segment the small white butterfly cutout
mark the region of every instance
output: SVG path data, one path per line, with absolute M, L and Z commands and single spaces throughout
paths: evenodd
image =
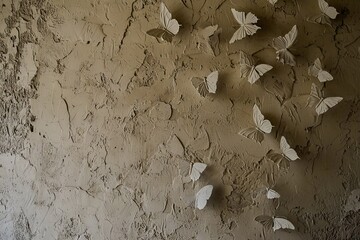
M 198 91 L 200 95 L 204 97 L 211 93 L 216 93 L 217 87 L 218 78 L 219 74 L 218 71 L 215 71 L 211 73 L 204 79 L 196 77 L 192 78 L 192 80 L 191 80 L 194 86 Z
M 164 40 L 168 42 L 172 42 L 172 38 L 179 32 L 180 26 L 180 25 L 176 19 L 172 19 L 172 15 L 169 11 L 165 4 L 161 1 L 160 8 L 160 22 L 161 26 L 162 27 L 149 30 L 147 33 L 148 34 L 159 39 Z
M 276 56 L 277 60 L 284 64 L 287 64 L 291 66 L 295 66 L 296 64 L 295 58 L 293 54 L 289 51 L 289 49 L 294 43 L 297 37 L 298 33 L 297 27 L 298 26 L 294 25 L 290 32 L 285 35 L 284 37 L 280 36 L 276 38 L 273 39 L 272 44 L 273 47 L 276 51 Z
M 258 29 L 262 29 L 261 28 L 254 24 L 257 23 L 258 19 L 254 14 L 250 12 L 246 14 L 245 12 L 239 12 L 232 8 L 231 10 L 236 21 L 240 24 L 240 28 L 235 32 L 229 42 L 231 44 L 235 42 L 236 40 L 240 40 L 246 37 L 246 36 L 250 36 L 256 33 Z
M 280 149 L 282 153 L 278 153 L 271 151 L 268 152 L 266 156 L 271 160 L 278 164 L 283 163 L 288 167 L 288 162 L 290 161 L 294 161 L 298 159 L 299 159 L 298 155 L 295 150 L 291 148 L 286 139 L 283 135 L 280 140 Z M 286 162 L 282 161 L 284 160 L 288 160 Z
M 274 190 L 269 188 L 267 188 L 267 190 L 266 195 L 268 199 L 275 199 L 280 198 L 280 194 Z
M 264 118 L 264 116 L 261 112 L 258 106 L 255 104 L 253 108 L 253 119 L 256 127 L 247 128 L 240 131 L 239 132 L 238 134 L 250 139 L 254 140 L 259 143 L 263 141 L 265 132 L 266 133 L 268 134 L 272 132 L 271 131 L 273 126 L 272 126 L 270 121 Z
M 190 175 L 191 180 L 194 182 L 198 180 L 205 169 L 206 169 L 207 165 L 208 164 L 201 163 L 197 162 L 199 163 L 194 163 L 192 166 L 191 172 Z
M 343 98 L 341 97 L 329 97 L 325 98 L 321 90 L 313 83 L 311 86 L 311 90 L 308 101 L 308 106 L 313 107 L 315 104 L 315 109 L 317 114 L 319 115 L 323 114 L 343 100 Z
M 313 65 L 309 67 L 308 72 L 310 76 L 317 77 L 320 82 L 324 82 L 333 80 L 333 76 L 328 72 L 324 70 L 323 70 L 321 62 L 319 58 L 317 58 L 314 62 L 314 64 Z
M 267 229 L 268 229 L 272 228 L 274 232 L 275 231 L 281 229 L 286 229 L 295 230 L 295 226 L 288 220 L 284 218 L 280 217 L 273 217 L 265 215 L 261 215 L 256 217 L 255 220 L 260 223 Z
M 197 192 L 195 202 L 195 206 L 196 208 L 201 210 L 206 206 L 207 202 L 211 196 L 213 190 L 213 186 L 211 185 L 207 185 L 202 188 Z
M 256 63 L 255 59 L 251 56 L 242 51 L 240 51 L 240 69 L 241 77 L 247 77 L 249 83 L 253 84 L 260 79 L 261 75 L 262 76 L 273 68 L 271 65 L 263 64 L 255 65 Z

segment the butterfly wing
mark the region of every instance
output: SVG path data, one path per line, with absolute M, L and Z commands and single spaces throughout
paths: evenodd
M 320 115 L 328 111 L 328 110 L 336 105 L 344 99 L 341 97 L 328 97 L 319 102 L 317 106 L 316 107 L 316 111 L 318 115 Z
M 232 13 L 235 19 L 240 25 L 244 25 L 246 20 L 246 17 L 245 12 L 241 12 L 237 11 L 233 8 L 231 8 Z
M 273 189 L 269 189 L 268 188 L 267 193 L 266 195 L 268 199 L 271 199 L 280 198 L 280 194 L 274 190 Z
M 249 12 L 250 13 L 247 13 L 244 21 L 243 24 L 252 24 L 257 23 L 258 19 L 259 20 L 253 13 Z
M 276 52 L 277 54 L 277 60 L 284 64 L 287 64 L 291 66 L 296 66 L 296 61 L 294 56 L 291 52 L 286 49 L 285 50 L 281 50 Z
M 239 131 L 238 134 L 243 136 L 249 139 L 254 140 L 258 143 L 261 143 L 264 139 L 264 134 L 261 132 L 256 128 L 252 127 L 253 128 L 246 128 Z
M 200 178 L 202 172 L 206 169 L 207 165 L 203 163 L 194 163 L 192 167 L 191 173 L 190 176 L 191 180 L 195 182 L 196 181 Z
M 318 78 L 320 82 L 325 82 L 333 80 L 333 76 L 328 72 L 323 70 L 320 70 L 318 74 Z
M 283 218 L 275 217 L 273 220 L 273 230 L 275 231 L 281 229 L 288 229 L 295 230 L 295 226 L 288 220 Z
M 218 28 L 218 25 L 212 25 L 214 26 L 209 26 L 201 30 L 201 33 L 204 38 L 208 38 L 214 34 Z
M 266 158 L 274 162 L 279 168 L 283 168 L 286 169 L 290 167 L 289 161 L 285 159 L 285 157 L 281 154 L 274 152 L 276 151 L 271 150 L 266 154 Z
M 236 40 L 240 40 L 246 37 L 246 31 L 244 27 L 245 26 L 241 26 L 233 35 L 229 42 L 231 44 L 235 42 Z
M 180 26 L 177 20 L 176 19 L 172 19 L 172 15 L 166 6 L 163 2 L 161 2 L 160 7 L 160 22 L 162 26 L 174 35 L 176 35 L 179 31 Z
M 213 51 L 215 56 L 218 56 L 220 53 L 220 47 L 219 49 L 220 41 L 220 35 L 222 31 L 222 28 L 217 28 L 217 29 L 209 38 L 209 43 Z
M 329 6 L 329 4 L 324 0 L 318 0 L 319 7 L 322 13 L 323 13 L 327 16 L 332 19 L 335 19 L 338 14 L 337 10 L 333 7 Z
M 273 67 L 269 65 L 265 64 L 261 64 L 254 67 L 253 66 L 252 70 L 249 75 L 248 80 L 251 84 L 255 83 L 257 80 L 267 72 L 271 70 Z
M 252 56 L 242 51 L 241 50 L 239 55 L 240 57 L 240 76 L 243 77 L 248 77 L 252 69 L 255 64 L 256 61 L 255 60 Z
M 294 43 L 297 38 L 298 32 L 297 26 L 295 24 L 292 29 L 291 28 L 290 32 L 285 35 L 285 41 L 286 47 L 287 49 L 291 47 Z
M 308 72 L 309 75 L 314 77 L 318 77 L 318 75 L 320 71 L 321 69 L 322 71 L 322 68 L 321 63 L 319 58 L 317 58 L 314 62 L 314 64 L 309 67 Z
M 209 93 L 207 89 L 205 81 L 202 78 L 194 77 L 193 76 L 192 80 L 191 80 L 193 85 L 197 90 L 202 97 L 204 97 Z
M 217 88 L 218 76 L 219 75 L 218 71 L 215 71 L 211 73 L 206 77 L 206 83 L 207 89 L 209 93 L 216 93 Z
M 273 5 L 275 5 L 276 4 L 278 0 L 269 0 L 267 1 Z
M 294 55 L 287 49 L 292 46 L 296 39 L 298 34 L 297 27 L 298 26 L 294 25 L 290 32 L 285 35 L 285 37 L 280 36 L 274 39 L 273 40 L 272 45 L 273 47 L 276 51 L 277 56 L 277 60 L 284 64 L 287 64 L 295 67 L 296 63 Z
M 207 202 L 211 196 L 213 190 L 213 186 L 211 185 L 207 185 L 202 188 L 197 192 L 195 202 L 195 207 L 201 210 L 206 206 Z
M 283 135 L 280 140 L 280 148 L 284 155 L 289 159 L 293 161 L 299 158 L 295 150 L 291 148 L 286 139 Z
M 155 37 L 159 39 L 164 40 L 168 42 L 171 42 L 174 35 L 166 30 L 165 29 L 155 28 L 157 29 L 152 29 L 148 31 L 147 32 L 148 35 Z
M 317 84 L 312 83 L 311 87 L 311 91 L 308 99 L 307 106 L 312 107 L 318 104 L 321 98 L 322 98 L 322 94 L 320 89 L 315 85 Z
M 331 19 L 326 15 L 322 13 L 320 14 L 310 18 L 309 20 L 316 23 L 321 24 L 326 24 L 330 26 L 331 26 Z
M 273 227 L 273 218 L 269 216 L 264 215 L 260 215 L 255 218 L 256 221 L 260 223 L 267 229 L 269 229 Z
M 272 127 L 271 123 L 269 120 L 265 120 L 264 117 L 264 116 L 261 112 L 258 106 L 255 104 L 253 108 L 253 119 L 255 123 L 255 124 L 262 132 L 267 133 L 271 133 Z

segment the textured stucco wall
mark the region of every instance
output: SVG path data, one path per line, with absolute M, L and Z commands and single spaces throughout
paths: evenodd
M 315 0 L 280 0 L 274 7 L 265 0 L 165 0 L 166 5 L 183 26 L 172 43 L 160 43 L 145 33 L 158 25 L 159 0 L 1 0 L 0 8 L 0 153 L 0 239 L 224 239 L 323 239 L 360 239 L 359 143 L 360 99 L 360 0 L 328 0 L 340 13 L 331 27 L 312 23 L 306 20 L 320 11 Z M 298 25 L 299 37 L 293 48 L 298 64 L 292 67 L 278 63 L 270 43 L 273 38 L 287 33 L 294 24 Z M 252 85 L 239 77 L 239 50 L 252 53 L 263 62 L 275 67 L 256 84 Z M 265 115 L 276 126 L 260 145 L 238 135 L 239 130 L 252 125 L 252 106 L 257 103 Z M 228 43 L 237 25 L 231 14 L 230 8 L 254 13 L 259 17 L 261 29 L 253 36 L 230 45 Z M 324 87 L 327 96 L 341 96 L 345 100 L 321 117 L 317 117 L 313 109 L 305 107 L 312 82 Z M 196 48 L 196 30 L 217 23 L 222 29 L 219 55 L 215 57 L 203 53 Z M 270 149 L 279 150 L 279 139 L 284 134 L 301 157 L 287 169 L 280 168 L 264 157 Z M 205 76 L 216 69 L 220 72 L 218 93 L 202 99 L 189 80 L 195 76 Z M 253 219 L 260 214 L 284 216 L 294 223 L 297 231 L 267 231 Z M 333 76 L 335 80 L 322 85 L 308 74 L 308 67 L 318 56 Z M 195 192 L 206 184 L 214 184 L 213 195 L 204 210 L 194 210 Z M 190 163 L 199 161 L 209 165 L 195 185 L 188 178 Z M 268 201 L 262 191 L 269 185 L 281 194 L 280 202 Z

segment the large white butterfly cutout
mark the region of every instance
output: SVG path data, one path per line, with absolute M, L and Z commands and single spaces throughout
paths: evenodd
M 207 185 L 202 188 L 197 192 L 195 202 L 195 207 L 201 210 L 206 206 L 207 202 L 211 196 L 213 190 L 213 186 L 211 185 Z
M 219 43 L 220 45 L 220 33 L 222 32 L 222 28 L 218 28 L 218 24 L 213 26 L 209 26 L 199 31 L 197 35 L 197 48 L 201 51 L 208 54 L 212 55 L 217 56 L 220 54 Z
M 200 163 L 195 163 L 192 165 L 191 174 L 190 172 L 190 177 L 193 182 L 197 181 L 200 177 L 203 171 L 206 169 L 207 165 L 208 164 Z
M 275 231 L 281 229 L 288 229 L 295 230 L 295 226 L 288 220 L 284 218 L 278 217 L 273 217 L 265 215 L 260 215 L 255 218 L 256 221 L 260 223 L 267 229 L 268 229 L 272 228 L 274 232 Z
M 323 114 L 343 100 L 343 98 L 341 97 L 330 97 L 324 98 L 324 96 L 321 90 L 313 83 L 312 82 L 311 89 L 311 90 L 308 101 L 308 106 L 313 107 L 315 104 L 315 109 L 317 114 L 319 115 Z
M 267 188 L 267 190 L 266 195 L 268 199 L 273 199 L 280 198 L 280 194 L 274 190 L 269 188 Z
M 269 151 L 266 156 L 271 160 L 278 164 L 282 163 L 284 159 L 289 160 L 284 163 L 288 168 L 288 162 L 290 161 L 294 161 L 298 159 L 300 159 L 299 158 L 295 150 L 291 148 L 286 139 L 283 135 L 280 140 L 280 149 L 282 153 L 277 153 L 273 151 Z
M 278 37 L 273 39 L 272 44 L 273 47 L 276 51 L 276 56 L 277 60 L 284 64 L 289 64 L 287 65 L 295 66 L 296 64 L 295 58 L 293 54 L 289 51 L 289 49 L 294 43 L 297 37 L 298 33 L 297 27 L 298 26 L 294 25 L 290 32 L 285 35 L 284 37 L 280 36 Z
M 319 58 L 317 58 L 314 62 L 314 64 L 313 65 L 309 67 L 308 72 L 310 76 L 316 77 L 318 78 L 320 82 L 324 82 L 333 80 L 333 76 L 328 72 L 324 70 L 323 70 L 321 62 Z
M 271 123 L 269 120 L 265 119 L 258 106 L 255 104 L 253 108 L 253 119 L 256 126 L 256 127 L 247 128 L 242 130 L 237 133 L 247 138 L 252 139 L 259 143 L 263 141 L 265 132 L 266 133 L 271 133 L 272 127 Z
M 250 12 L 246 14 L 245 12 L 239 12 L 232 8 L 231 10 L 236 21 L 240 24 L 240 28 L 235 32 L 229 42 L 231 44 L 235 42 L 236 40 L 240 40 L 248 36 L 255 34 L 260 27 L 256 26 L 255 23 L 257 23 L 258 19 L 254 14 Z
M 166 6 L 163 2 L 161 2 L 160 7 L 160 22 L 161 26 L 162 27 L 149 30 L 147 33 L 148 34 L 159 39 L 164 40 L 168 42 L 171 42 L 173 37 L 179 32 L 180 25 L 176 19 L 172 19 L 172 15 L 169 11 Z
M 200 95 L 204 97 L 210 93 L 216 93 L 217 88 L 218 76 L 219 75 L 218 71 L 213 71 L 215 72 L 210 73 L 207 77 L 203 79 L 204 78 L 193 77 L 192 80 L 191 80 L 194 86 L 198 91 Z
M 273 68 L 271 65 L 263 64 L 255 65 L 256 63 L 255 59 L 251 56 L 242 51 L 240 51 L 240 71 L 241 77 L 247 77 L 249 82 L 253 84 L 260 79 L 261 75 L 262 76 Z

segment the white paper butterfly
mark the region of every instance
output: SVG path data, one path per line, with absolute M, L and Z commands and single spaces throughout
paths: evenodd
M 222 28 L 218 28 L 218 24 L 213 26 L 209 26 L 199 31 L 197 38 L 198 38 L 197 47 L 199 49 L 203 52 L 212 55 L 217 56 L 220 54 L 220 50 L 219 46 L 220 42 L 220 33 L 222 32 Z
M 287 65 L 295 66 L 296 64 L 295 58 L 293 54 L 289 51 L 289 49 L 294 43 L 297 37 L 298 33 L 297 27 L 298 26 L 294 25 L 290 32 L 285 35 L 284 37 L 280 36 L 278 37 L 273 39 L 272 44 L 273 47 L 276 51 L 276 56 L 277 60 L 284 64 L 289 64 Z
M 207 165 L 208 164 L 200 163 L 194 163 L 191 170 L 190 177 L 193 182 L 197 181 L 200 177 L 203 171 L 206 169 Z
M 325 0 L 318 0 L 319 7 L 321 11 L 321 12 L 327 16 L 332 19 L 335 19 L 338 14 L 339 14 L 335 8 L 330 6 L 329 5 Z
M 325 98 L 321 90 L 313 83 L 311 86 L 311 90 L 310 95 L 308 101 L 308 106 L 313 107 L 315 104 L 315 109 L 317 114 L 319 115 L 323 114 L 343 100 L 343 98 L 341 97 L 329 97 Z
M 325 0 L 318 0 L 318 4 L 321 12 L 321 14 L 317 16 L 313 19 L 316 23 L 325 24 L 331 25 L 331 19 L 335 19 L 338 14 L 339 14 L 335 8 L 330 6 L 329 5 Z
M 273 199 L 280 198 L 280 194 L 274 190 L 269 188 L 268 187 L 266 195 L 268 199 Z
M 274 232 L 275 231 L 281 229 L 288 229 L 295 230 L 295 226 L 288 220 L 284 218 L 278 217 L 274 217 L 263 215 L 255 217 L 255 220 L 263 225 L 264 227 L 268 229 L 272 228 Z
M 172 15 L 167 8 L 163 2 L 161 2 L 160 7 L 160 22 L 161 26 L 162 27 L 149 30 L 147 33 L 148 34 L 159 39 L 164 40 L 168 42 L 171 42 L 173 38 L 179 31 L 180 25 L 176 19 L 172 19 Z
M 236 40 L 240 40 L 248 36 L 255 34 L 260 27 L 256 26 L 255 23 L 257 23 L 258 19 L 254 14 L 250 12 L 246 14 L 245 12 L 239 12 L 232 8 L 231 10 L 236 21 L 240 24 L 240 28 L 234 33 L 230 41 L 228 42 L 231 44 L 235 42 Z
M 316 77 L 318 78 L 320 82 L 324 82 L 333 80 L 333 76 L 328 72 L 324 70 L 323 71 L 322 65 L 319 58 L 317 58 L 314 62 L 314 64 L 313 65 L 309 67 L 308 72 L 310 76 Z
M 275 5 L 276 4 L 278 0 L 267 0 L 270 4 Z
M 278 164 L 279 164 L 283 162 L 285 163 L 287 168 L 288 166 L 288 162 L 290 161 L 294 161 L 298 159 L 300 159 L 299 158 L 295 150 L 291 148 L 286 139 L 283 135 L 280 140 L 280 149 L 282 153 L 278 153 L 271 151 L 267 153 L 267 157 L 271 160 Z M 285 159 L 287 160 L 289 160 L 284 162 Z
M 204 79 L 196 77 L 192 78 L 192 80 L 191 80 L 194 86 L 198 91 L 200 95 L 204 97 L 210 93 L 216 93 L 217 88 L 218 76 L 218 71 L 215 71 L 211 73 Z
M 197 192 L 195 202 L 195 207 L 201 210 L 206 206 L 207 202 L 211 196 L 213 190 L 213 186 L 211 185 L 207 185 L 202 188 Z
M 256 126 L 256 127 L 247 128 L 242 130 L 237 134 L 239 134 L 247 138 L 252 139 L 259 143 L 263 141 L 265 132 L 266 133 L 271 133 L 272 127 L 274 126 L 272 126 L 270 121 L 265 119 L 258 106 L 255 104 L 253 108 L 253 119 Z
M 242 51 L 240 51 L 240 71 L 241 77 L 247 77 L 249 82 L 253 84 L 260 79 L 261 75 L 262 76 L 273 68 L 271 65 L 264 64 L 260 64 L 255 66 L 256 62 L 254 58 L 251 56 Z

